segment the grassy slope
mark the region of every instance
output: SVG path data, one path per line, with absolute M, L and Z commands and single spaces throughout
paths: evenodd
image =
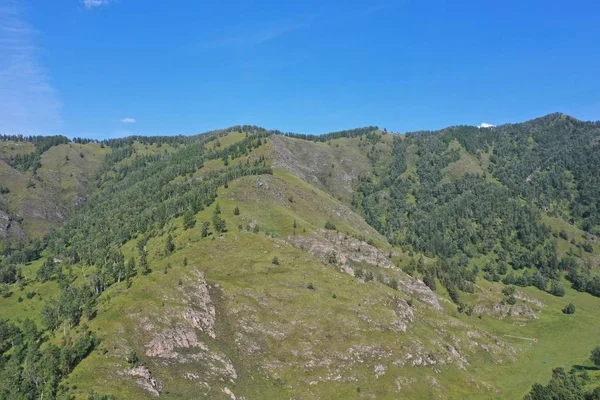
M 342 199 L 348 202 L 351 198 L 354 181 L 362 174 L 371 173 L 370 163 L 365 154 L 366 141 L 361 141 L 357 138 L 345 138 L 332 140 L 324 143 L 307 141 L 285 137 L 273 137 L 272 142 L 272 148 L 268 158 L 278 167 L 286 168 L 312 185 L 325 190 L 338 199 Z
M 41 166 L 37 171 L 37 176 L 33 176 L 32 171 L 19 172 L 0 160 L 0 181 L 10 189 L 10 193 L 3 196 L 9 211 L 21 215 L 24 219 L 21 225 L 27 234 L 33 237 L 42 235 L 65 218 L 72 207 L 84 200 L 86 196 L 93 190 L 93 181 L 103 162 L 106 154 L 111 150 L 94 143 L 82 144 L 70 143 L 52 147 L 41 156 Z M 4 147 L 13 146 L 17 149 L 31 144 L 7 142 L 2 142 Z

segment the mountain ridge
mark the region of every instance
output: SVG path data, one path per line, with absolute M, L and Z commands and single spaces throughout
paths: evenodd
M 161 397 L 254 398 L 395 398 L 400 395 L 412 398 L 523 398 L 533 383 L 548 380 L 552 367 L 582 364 L 595 344 L 593 329 L 600 320 L 596 307 L 600 305 L 598 192 L 595 174 L 600 126 L 553 114 L 522 124 L 509 124 L 487 129 L 465 126 L 397 135 L 371 126 L 322 136 L 286 134 L 252 126 L 239 126 L 190 137 L 142 137 L 54 145 L 29 160 L 31 167 L 18 172 L 40 188 L 2 181 L 9 191 L 0 195 L 9 212 L 22 191 L 52 188 L 60 204 L 86 199 L 66 209 L 70 215 L 38 240 L 5 240 L 1 266 L 0 328 L 26 338 L 19 345 L 1 345 L 4 374 L 24 378 L 0 383 L 0 399 L 24 392 L 58 398 L 115 395 L 119 398 Z M 14 142 L 4 140 L 2 158 L 23 150 Z M 561 312 L 570 302 L 576 305 L 575 316 Z M 44 379 L 43 390 L 26 378 Z M 45 361 L 27 362 L 26 353 Z M 101 159 L 93 167 L 81 161 Z M 590 385 L 600 378 L 593 370 Z M 34 154 L 36 146 L 24 145 Z

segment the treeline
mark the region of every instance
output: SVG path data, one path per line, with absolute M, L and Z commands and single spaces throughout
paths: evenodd
M 306 140 L 316 142 L 325 142 L 333 139 L 346 138 L 352 138 L 370 134 L 380 129 L 376 126 L 369 126 L 367 127 L 359 128 L 348 130 L 344 130 L 336 132 L 333 132 L 321 135 L 301 134 L 293 133 L 289 132 L 284 134 L 286 136 L 298 139 Z
M 24 137 L 32 140 L 25 140 L 26 141 L 35 143 L 35 149 L 33 152 L 25 154 L 17 154 L 7 159 L 7 163 L 13 167 L 22 171 L 25 171 L 33 168 L 34 173 L 41 165 L 40 159 L 42 154 L 53 146 L 69 143 L 69 139 L 64 136 L 33 136 L 31 137 Z M 7 138 L 12 136 L 3 135 Z M 11 138 L 6 140 L 12 140 Z
M 587 389 L 587 387 L 593 380 L 586 370 L 582 372 L 572 368 L 568 373 L 562 368 L 555 368 L 552 372 L 552 377 L 547 385 L 542 385 L 538 383 L 534 384 L 531 390 L 524 398 L 524 400 L 596 400 L 600 399 L 600 387 L 596 387 L 592 389 Z

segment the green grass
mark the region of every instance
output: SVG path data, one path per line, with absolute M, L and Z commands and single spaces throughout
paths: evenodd
M 218 137 L 214 140 L 206 143 L 204 147 L 207 149 L 217 148 L 215 147 L 225 148 L 230 146 L 244 139 L 245 137 L 245 133 L 239 132 L 229 132 L 223 136 Z M 220 146 L 217 146 L 217 140 L 218 142 Z
M 31 142 L 22 142 L 4 141 L 0 141 L 0 158 L 4 159 L 7 158 L 16 156 L 18 154 L 24 155 L 35 151 L 35 144 Z

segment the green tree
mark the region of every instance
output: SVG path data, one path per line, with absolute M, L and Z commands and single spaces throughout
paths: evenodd
M 195 214 L 193 210 L 191 209 L 190 209 L 184 213 L 183 220 L 183 225 L 185 230 L 190 229 L 194 227 L 196 222 L 195 218 Z
M 552 280 L 551 283 L 550 289 L 549 291 L 552 295 L 556 296 L 561 297 L 565 296 L 565 290 L 564 286 L 561 282 L 557 280 Z
M 151 272 L 147 258 L 147 256 L 145 252 L 142 252 L 140 258 L 140 267 L 139 267 L 141 275 L 147 275 Z
M 236 206 L 233 211 L 233 214 L 237 216 L 240 215 L 240 211 L 238 206 Z
M 166 253 L 168 254 L 172 253 L 175 249 L 175 245 L 173 241 L 173 238 L 171 234 L 169 234 L 166 240 L 165 249 Z
M 212 218 L 213 226 L 214 230 L 219 234 L 223 233 L 226 229 L 226 225 L 225 220 L 221 218 L 219 214 L 215 212 L 213 215 L 213 220 Z
M 210 233 L 209 230 L 209 226 L 210 226 L 208 222 L 203 222 L 202 224 L 201 237 L 203 238 L 208 237 Z

